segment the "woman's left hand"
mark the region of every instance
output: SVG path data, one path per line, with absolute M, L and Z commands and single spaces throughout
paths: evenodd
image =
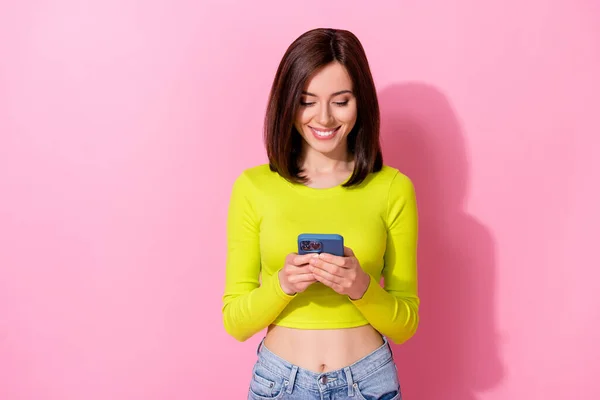
M 312 272 L 316 280 L 331 288 L 338 293 L 346 295 L 353 300 L 360 299 L 366 291 L 370 282 L 370 277 L 361 267 L 352 250 L 348 247 L 344 247 L 344 256 L 342 257 L 326 253 L 322 253 L 317 257 L 311 258 L 309 268 Z

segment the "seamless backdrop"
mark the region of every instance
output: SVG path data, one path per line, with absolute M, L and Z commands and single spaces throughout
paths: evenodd
M 91 400 L 244 399 L 260 334 L 242 344 L 225 335 L 220 312 L 225 260 L 225 219 L 231 183 L 243 169 L 265 161 L 261 127 L 270 84 L 284 50 L 301 33 L 315 27 L 349 28 L 361 39 L 369 58 L 381 101 L 383 142 L 386 162 L 408 174 L 415 181 L 421 214 L 420 261 L 421 326 L 415 338 L 395 350 L 406 400 L 597 399 L 599 363 L 598 240 L 599 213 L 600 7 L 598 1 L 380 1 L 368 3 L 347 1 L 259 2 L 234 1 L 28 0 L 0 4 L 0 400 Z

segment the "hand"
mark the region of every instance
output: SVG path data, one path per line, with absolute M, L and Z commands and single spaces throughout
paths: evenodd
M 309 269 L 317 280 L 325 285 L 330 287 L 339 294 L 347 295 L 350 299 L 355 300 L 360 299 L 366 291 L 370 282 L 370 277 L 361 267 L 352 250 L 348 247 L 344 247 L 344 256 L 342 257 L 326 253 L 322 253 L 316 258 L 310 259 L 310 264 Z
M 299 255 L 295 253 L 291 253 L 286 256 L 284 267 L 279 272 L 279 281 L 282 289 L 286 294 L 291 295 L 302 292 L 312 284 L 316 282 L 316 280 L 313 274 L 309 269 L 308 261 L 317 256 L 314 254 L 309 254 Z

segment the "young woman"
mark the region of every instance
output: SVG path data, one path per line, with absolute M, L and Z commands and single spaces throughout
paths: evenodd
M 303 34 L 290 45 L 278 68 L 271 91 L 265 121 L 265 139 L 269 163 L 245 170 L 234 183 L 230 201 L 227 228 L 228 247 L 223 312 L 225 329 L 236 339 L 243 341 L 268 327 L 266 336 L 259 347 L 248 394 L 248 399 L 401 399 L 397 372 L 387 338 L 401 344 L 414 335 L 418 324 L 418 309 L 416 253 L 418 222 L 414 188 L 410 179 L 397 170 L 383 164 L 379 140 L 379 110 L 376 92 L 367 59 L 361 43 L 350 31 L 317 28 Z M 303 233 L 336 234 L 343 236 L 345 247 L 343 256 L 323 253 L 298 255 L 298 235 Z

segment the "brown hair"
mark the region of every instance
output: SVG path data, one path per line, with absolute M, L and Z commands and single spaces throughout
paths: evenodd
M 265 118 L 264 137 L 270 169 L 290 181 L 305 183 L 306 179 L 299 164 L 303 139 L 294 127 L 294 119 L 300 103 L 302 90 L 310 77 L 319 69 L 334 61 L 343 65 L 352 79 L 354 87 L 352 89 L 357 101 L 357 119 L 354 127 L 347 137 L 349 151 L 354 157 L 355 164 L 353 173 L 344 186 L 359 185 L 370 173 L 382 170 L 383 160 L 379 141 L 380 115 L 377 94 L 365 52 L 358 38 L 350 31 L 320 28 L 311 30 L 301 35 L 289 46 L 278 67 L 271 90 Z

